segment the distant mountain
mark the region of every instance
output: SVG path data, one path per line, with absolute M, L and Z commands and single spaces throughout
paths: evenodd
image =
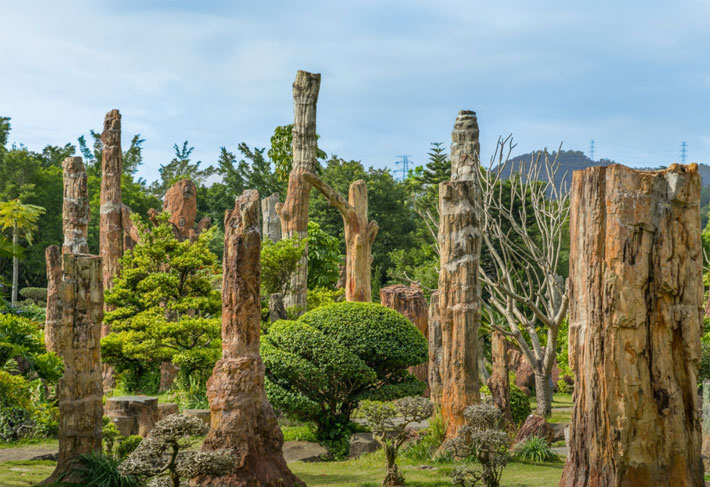
M 606 166 L 617 162 L 607 159 L 602 159 L 597 161 L 593 161 L 582 152 L 573 150 L 565 151 L 559 151 L 559 155 L 555 152 L 550 153 L 549 157 L 552 159 L 557 155 L 560 166 L 555 178 L 555 182 L 557 186 L 564 182 L 568 190 L 571 185 L 572 173 L 577 170 L 581 170 L 595 166 Z M 532 161 L 533 153 L 527 153 L 511 158 L 502 175 L 505 178 L 509 177 L 512 171 L 519 172 L 521 164 L 524 166 Z M 699 164 L 698 167 L 702 182 L 702 187 L 710 187 L 710 165 L 704 164 Z M 664 167 L 660 166 L 653 168 L 642 168 L 645 169 L 661 169 Z M 540 174 L 542 180 L 546 179 L 546 174 Z

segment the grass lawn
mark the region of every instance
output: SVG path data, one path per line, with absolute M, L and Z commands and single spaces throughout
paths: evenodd
M 380 451 L 353 461 L 318 463 L 309 463 L 295 462 L 288 465 L 309 487 L 379 487 L 384 477 L 384 456 Z M 558 485 L 564 463 L 534 465 L 515 462 L 506 467 L 500 487 L 546 487 Z M 0 485 L 4 487 L 24 487 L 33 485 L 47 477 L 54 470 L 54 462 L 43 461 L 0 462 Z M 415 487 L 451 487 L 450 473 L 453 465 L 431 463 L 432 469 L 422 469 L 420 464 L 402 458 L 400 464 L 408 486 Z
M 9 443 L 0 442 L 0 449 L 17 448 L 25 447 L 38 448 L 44 447 L 58 449 L 58 439 L 24 439 L 17 442 Z
M 55 462 L 49 461 L 13 461 L 0 463 L 0 485 L 4 487 L 15 487 L 22 486 L 22 487 L 34 485 L 48 477 L 53 471 L 55 467 Z

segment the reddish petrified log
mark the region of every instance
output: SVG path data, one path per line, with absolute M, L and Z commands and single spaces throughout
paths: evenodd
M 512 426 L 513 420 L 510 402 L 509 388 L 510 388 L 507 364 L 507 343 L 504 335 L 497 331 L 493 331 L 491 335 L 491 343 L 492 373 L 488 380 L 487 384 L 491 392 L 494 404 L 501 412 L 505 421 Z
M 575 398 L 570 429 L 570 451 L 560 484 L 564 487 L 651 486 L 704 486 L 701 457 L 701 424 L 698 406 L 697 374 L 701 356 L 700 338 L 703 326 L 702 248 L 700 234 L 700 178 L 696 164 L 685 166 L 674 164 L 664 171 L 640 171 L 617 165 L 590 168 L 573 174 L 570 219 L 570 298 L 569 337 L 570 363 L 575 375 Z
M 431 296 L 428 312 L 428 343 L 429 347 L 428 376 L 428 382 L 430 390 L 430 400 L 439 406 L 441 402 L 442 381 L 440 368 L 441 366 L 442 350 L 441 327 L 439 309 L 439 295 L 438 291 L 434 291 Z
M 303 177 L 304 172 L 316 173 L 317 166 L 316 108 L 321 80 L 321 75 L 298 70 L 293 86 L 294 112 L 293 137 L 293 162 L 290 174 L 285 202 L 277 207 L 282 226 L 282 234 L 285 239 L 296 236 L 300 239 L 307 237 L 308 215 L 311 186 Z M 284 298 L 286 307 L 296 306 L 303 313 L 306 309 L 307 283 L 307 247 L 298 269 L 292 275 L 290 291 Z
M 89 203 L 86 171 L 81 157 L 68 157 L 63 162 L 63 211 L 62 215 L 64 239 L 62 254 L 71 253 L 83 254 L 88 253 L 88 243 Z
M 451 159 L 453 180 L 439 183 L 439 220 L 438 241 L 440 250 L 439 299 L 439 308 L 442 336 L 442 354 L 441 365 L 442 393 L 441 404 L 443 417 L 447 425 L 446 438 L 454 438 L 459 427 L 465 423 L 463 414 L 466 407 L 480 402 L 477 361 L 478 347 L 478 330 L 480 322 L 480 284 L 478 275 L 481 247 L 480 220 L 478 199 L 480 198 L 475 180 L 479 166 L 478 141 L 478 129 L 475 112 L 461 111 L 457 117 L 452 134 Z
M 388 286 L 380 289 L 380 294 L 381 304 L 397 311 L 410 320 L 424 336 L 428 338 L 429 333 L 428 326 L 428 306 L 422 290 L 414 285 L 408 286 L 400 284 Z M 420 380 L 428 384 L 428 364 L 424 363 L 410 368 L 410 371 Z M 424 394 L 426 396 L 430 395 L 428 387 Z
M 223 476 L 202 476 L 195 480 L 196 485 L 215 487 L 225 486 L 254 487 L 291 487 L 304 484 L 293 475 L 288 468 L 282 454 L 283 438 L 275 413 L 266 398 L 264 386 L 264 366 L 259 353 L 261 311 L 260 306 L 260 256 L 261 238 L 259 214 L 259 196 L 256 190 L 249 190 L 236 199 L 234 210 L 225 213 L 225 232 L 222 311 L 222 357 L 217 363 L 207 384 L 211 413 L 211 428 L 202 446 L 205 451 L 235 449 L 235 471 Z

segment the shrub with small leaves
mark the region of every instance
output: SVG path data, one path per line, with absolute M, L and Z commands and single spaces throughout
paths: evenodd
M 195 417 L 173 414 L 155 424 L 148 438 L 144 439 L 132 453 L 118 466 L 122 475 L 132 475 L 153 486 L 162 486 L 179 487 L 182 481 L 187 481 L 200 475 L 223 475 L 233 468 L 234 458 L 229 449 L 214 452 L 186 451 L 193 443 L 192 437 L 205 434 L 209 428 L 203 421 Z
M 509 438 L 507 434 L 502 428 L 502 413 L 495 407 L 487 403 L 467 407 L 464 412 L 465 424 L 458 429 L 456 437 L 448 442 L 448 447 L 456 457 L 463 458 L 474 456 L 478 461 L 481 467 L 466 465 L 455 468 L 452 474 L 452 484 L 462 487 L 474 487 L 481 484 L 487 487 L 498 487 L 503 470 L 509 459 Z
M 399 450 L 402 445 L 408 438 L 408 426 L 414 422 L 419 422 L 430 417 L 433 412 L 433 405 L 428 399 L 421 397 L 407 397 L 397 401 L 394 404 L 368 401 L 363 403 L 360 408 L 365 417 L 375 439 L 382 447 L 385 453 L 387 473 L 382 486 L 389 487 L 399 487 L 405 485 L 405 480 L 398 467 L 396 461 Z
M 527 395 L 521 391 L 518 387 L 511 383 L 510 390 L 510 405 L 513 418 L 513 421 L 518 425 L 524 422 L 531 413 L 530 401 Z

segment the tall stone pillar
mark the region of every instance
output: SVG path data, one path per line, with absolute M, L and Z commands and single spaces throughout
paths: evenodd
M 62 313 L 55 327 L 55 350 L 64 361 L 64 374 L 58 384 L 59 426 L 58 432 L 59 450 L 56 469 L 45 482 L 57 481 L 60 475 L 69 472 L 74 468 L 77 456 L 101 449 L 102 406 L 102 386 L 100 352 L 100 333 L 103 316 L 103 294 L 101 260 L 98 256 L 68 253 L 63 256 L 62 279 L 57 288 L 57 298 Z M 71 481 L 71 475 L 62 480 Z
M 273 194 L 261 200 L 262 226 L 262 236 L 265 238 L 269 238 L 273 243 L 280 241 L 282 235 L 281 222 L 276 207 L 279 202 L 280 197 L 279 193 L 273 193 Z
M 58 288 L 62 278 L 62 257 L 59 247 L 53 245 L 45 248 L 45 254 L 47 278 L 47 295 L 45 325 L 45 346 L 47 351 L 53 352 L 57 353 L 56 332 L 57 327 L 62 315 L 62 311 L 58 297 Z
M 704 486 L 701 457 L 701 423 L 698 410 L 697 373 L 701 357 L 700 338 L 703 327 L 703 292 L 699 205 L 701 188 L 697 165 L 682 166 L 674 164 L 664 171 L 638 171 L 619 165 L 575 171 L 573 176 L 570 218 L 570 363 L 575 375 L 575 398 L 570 429 L 570 451 L 560 485 L 564 487 L 649 486 Z
M 441 404 L 442 381 L 440 367 L 441 369 L 442 348 L 441 327 L 439 309 L 439 291 L 434 291 L 431 296 L 428 311 L 428 351 L 429 355 L 428 366 L 428 381 L 430 392 L 430 400 L 437 405 Z
M 380 294 L 381 304 L 397 311 L 410 320 L 427 339 L 429 334 L 428 323 L 428 306 L 422 290 L 415 286 L 407 286 L 400 284 L 385 287 L 380 289 Z M 424 363 L 410 368 L 410 371 L 420 380 L 428 385 L 428 364 Z M 429 387 L 424 393 L 425 397 L 429 395 Z
M 68 157 L 63 162 L 63 225 L 64 241 L 62 249 L 63 254 L 69 253 L 84 254 L 89 253 L 88 245 L 89 203 L 86 171 L 81 157 Z
M 293 162 L 288 184 L 287 196 L 283 205 L 278 204 L 278 210 L 281 220 L 283 237 L 288 238 L 297 235 L 300 240 L 307 236 L 309 201 L 311 186 L 303 177 L 304 172 L 316 173 L 317 164 L 316 105 L 318 99 L 321 75 L 298 70 L 293 86 L 294 113 L 293 136 Z M 306 310 L 307 284 L 307 249 L 296 272 L 292 275 L 291 288 L 284 300 L 287 307 L 297 306 L 302 312 Z
M 261 240 L 258 191 L 249 190 L 236 199 L 234 210 L 225 213 L 225 238 L 223 268 L 222 315 L 222 357 L 217 363 L 207 384 L 207 389 L 211 412 L 211 428 L 202 446 L 203 451 L 235 449 L 235 469 L 225 476 L 201 476 L 195 482 L 199 486 L 288 487 L 304 485 L 288 469 L 282 453 L 283 437 L 274 412 L 267 400 L 264 385 L 264 366 L 259 353 L 261 312 L 260 307 L 260 254 Z
M 459 111 L 453 130 L 451 152 L 452 179 L 439 184 L 439 218 L 438 241 L 440 249 L 439 306 L 442 342 L 442 354 L 440 370 L 442 382 L 442 396 L 441 401 L 442 415 L 447 425 L 446 438 L 454 438 L 459 427 L 465 423 L 463 414 L 466 407 L 480 402 L 477 355 L 478 351 L 478 330 L 480 322 L 480 285 L 478 273 L 482 240 L 480 232 L 479 195 L 475 179 L 478 175 L 479 162 L 478 126 L 475 112 Z

